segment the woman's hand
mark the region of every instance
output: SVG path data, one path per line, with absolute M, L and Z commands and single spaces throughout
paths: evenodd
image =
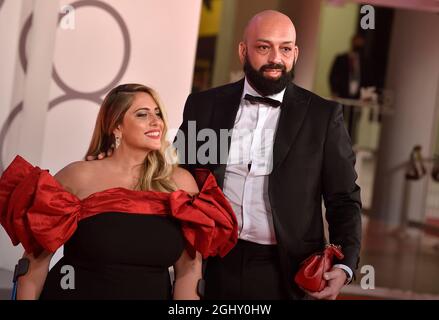
M 201 254 L 197 252 L 194 258 L 191 257 L 185 249 L 181 256 L 175 264 L 174 267 L 174 274 L 175 278 L 174 285 L 174 292 L 173 296 L 174 300 L 199 300 L 200 298 L 197 291 L 198 282 L 202 277 L 202 259 Z
M 111 157 L 113 153 L 113 147 L 106 152 L 103 152 L 99 154 L 96 156 L 91 155 L 87 156 L 86 156 L 85 160 L 88 161 L 97 160 L 101 160 L 107 157 Z
M 24 253 L 23 257 L 29 259 L 29 268 L 27 273 L 19 278 L 18 282 L 17 295 L 17 300 L 37 300 L 39 297 L 43 288 L 49 269 L 49 264 L 53 254 L 49 252 L 45 251 L 36 258 L 31 254 Z

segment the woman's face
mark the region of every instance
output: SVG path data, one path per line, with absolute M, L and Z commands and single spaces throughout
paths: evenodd
M 142 92 L 136 93 L 132 104 L 125 114 L 121 125 L 114 131 L 115 135 L 121 136 L 121 146 L 124 144 L 132 148 L 136 148 L 148 151 L 159 150 L 161 146 L 161 139 L 163 134 L 164 126 L 161 111 L 150 94 Z

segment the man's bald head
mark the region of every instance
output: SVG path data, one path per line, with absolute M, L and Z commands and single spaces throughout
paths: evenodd
M 259 13 L 252 17 L 246 26 L 243 38 L 239 45 L 239 56 L 247 79 L 252 86 L 262 95 L 270 95 L 281 91 L 292 80 L 294 65 L 298 57 L 298 48 L 296 45 L 296 31 L 294 25 L 289 17 L 282 13 L 272 10 L 267 10 Z
M 286 15 L 280 12 L 273 10 L 265 10 L 253 16 L 249 21 L 246 26 L 243 36 L 243 41 L 246 42 L 249 38 L 253 38 L 263 36 L 268 33 L 271 35 L 276 35 L 280 33 L 285 36 L 295 43 L 296 37 L 296 31 L 293 23 L 290 18 Z

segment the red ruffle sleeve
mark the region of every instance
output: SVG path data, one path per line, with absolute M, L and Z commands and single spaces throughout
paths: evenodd
M 27 251 L 32 252 L 37 251 L 36 242 L 34 238 L 28 222 L 27 213 L 32 205 L 38 179 L 42 171 L 40 168 L 32 166 L 19 156 L 12 162 L 15 164 L 8 167 L 3 174 L 0 180 L 0 222 L 11 239 L 13 244 L 17 245 L 21 242 Z
M 222 257 L 226 255 L 233 247 L 236 244 L 238 236 L 236 218 L 232 208 L 218 186 L 214 177 L 208 170 L 200 169 L 195 170 L 195 177 L 200 187 L 199 195 L 191 196 L 186 192 L 180 190 L 172 193 L 170 201 L 172 215 L 182 222 L 182 229 L 185 237 L 189 245 L 190 253 L 193 254 L 193 250 L 200 252 L 204 258 L 218 255 Z
M 21 243 L 26 251 L 38 256 L 44 249 L 53 253 L 71 236 L 76 229 L 77 217 L 79 212 L 80 204 L 75 196 L 65 191 L 47 171 L 33 166 L 21 157 L 17 156 L 5 171 L 0 179 L 0 223 L 4 228 L 14 245 Z M 64 201 L 56 201 L 56 205 L 51 205 L 54 199 L 59 200 L 61 196 Z M 59 221 L 60 211 L 66 219 Z
M 138 214 L 170 215 L 181 221 L 183 234 L 187 241 L 189 253 L 193 254 L 195 250 L 201 253 L 204 258 L 217 255 L 225 256 L 237 242 L 237 225 L 236 218 L 230 205 L 217 185 L 214 177 L 209 171 L 200 169 L 196 171 L 196 179 L 200 187 L 200 193 L 193 196 L 182 190 L 169 193 L 152 191 L 136 191 L 123 188 L 113 188 L 97 192 L 82 200 L 64 189 L 49 172 L 33 166 L 21 157 L 17 156 L 0 178 L 0 223 L 4 228 L 15 246 L 21 243 L 26 251 L 37 256 L 44 250 L 54 252 L 68 240 L 76 230 L 79 221 L 97 214 L 105 214 L 105 212 L 118 212 Z

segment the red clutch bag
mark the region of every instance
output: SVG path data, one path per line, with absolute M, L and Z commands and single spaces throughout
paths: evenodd
M 337 245 L 327 244 L 323 252 L 319 252 L 312 255 L 302 262 L 299 270 L 296 274 L 294 279 L 297 285 L 298 285 L 302 288 L 312 292 L 320 292 L 326 285 L 326 281 L 323 277 L 324 273 L 328 271 L 332 268 L 333 264 L 333 260 L 334 256 L 342 260 L 344 256 L 341 250 L 341 246 L 335 246 Z

